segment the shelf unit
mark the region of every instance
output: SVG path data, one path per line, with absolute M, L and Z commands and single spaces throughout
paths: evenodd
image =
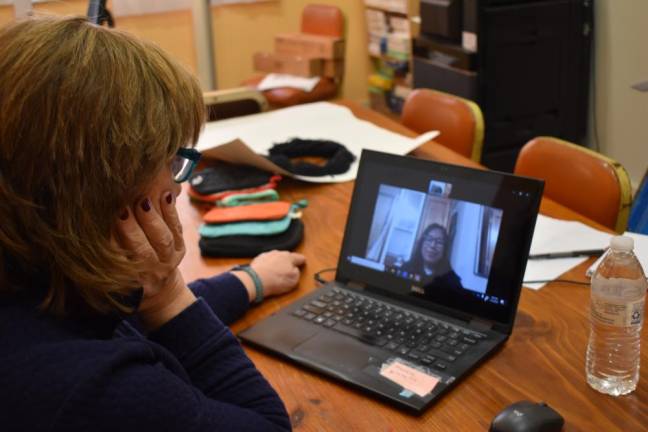
M 403 102 L 412 89 L 412 40 L 418 33 L 417 19 L 419 2 L 415 0 L 364 0 L 368 37 L 368 54 L 372 62 L 372 71 L 369 77 L 369 104 L 372 109 L 393 116 L 399 116 Z

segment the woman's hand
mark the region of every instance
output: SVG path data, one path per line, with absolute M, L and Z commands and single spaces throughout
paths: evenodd
M 298 253 L 294 253 L 287 251 L 275 251 L 263 253 L 254 258 L 250 266 L 258 275 L 263 287 L 264 298 L 285 293 L 295 288 L 299 281 L 300 273 L 299 267 L 305 263 L 305 257 Z M 256 296 L 256 292 L 253 280 L 244 272 L 235 270 L 234 274 L 242 281 L 246 288 L 251 302 L 255 300 Z
M 197 299 L 186 285 L 178 267 L 185 253 L 185 249 L 182 233 L 182 228 L 176 211 L 174 194 L 169 191 L 164 193 L 153 202 L 148 198 L 144 198 L 132 209 L 125 209 L 117 224 L 118 239 L 121 246 L 131 253 L 131 259 L 140 267 L 139 280 L 144 290 L 143 298 L 138 311 L 141 320 L 148 329 L 157 328 L 178 314 Z

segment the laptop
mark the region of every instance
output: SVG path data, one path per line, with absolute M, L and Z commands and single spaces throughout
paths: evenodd
M 364 150 L 360 161 L 335 277 L 333 281 L 238 334 L 243 342 L 268 351 L 416 413 L 421 413 L 506 342 L 512 331 L 530 246 L 543 189 L 543 181 L 507 174 Z

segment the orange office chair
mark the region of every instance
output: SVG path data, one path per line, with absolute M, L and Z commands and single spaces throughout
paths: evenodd
M 626 229 L 631 204 L 631 184 L 626 170 L 616 161 L 584 147 L 551 137 L 538 137 L 525 144 L 518 157 L 514 173 L 544 179 L 546 183 L 544 192 L 547 197 L 595 221 L 620 233 Z
M 263 112 L 268 110 L 268 104 L 262 93 L 256 90 L 245 87 L 236 88 L 204 92 L 203 97 L 207 113 L 207 121 L 215 121 L 220 120 Z
M 456 96 L 441 92 L 427 89 L 415 89 L 407 98 L 404 104 L 401 116 L 401 120 L 404 125 L 415 132 L 422 133 L 432 130 L 439 130 L 441 133 L 435 141 L 470 159 L 480 163 L 484 133 L 484 120 L 479 106 L 473 102 Z
M 301 20 L 301 32 L 314 35 L 338 37 L 344 37 L 344 16 L 339 8 L 331 5 L 309 4 L 304 7 Z M 340 83 L 334 79 L 326 77 L 321 77 L 319 82 L 311 92 L 290 88 L 283 88 L 268 90 L 263 92 L 270 105 L 276 107 L 283 107 L 329 99 L 336 97 Z M 261 75 L 244 82 L 244 85 L 255 87 L 262 81 L 265 75 Z

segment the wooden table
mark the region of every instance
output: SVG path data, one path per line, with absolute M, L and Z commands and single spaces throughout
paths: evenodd
M 538 291 L 523 289 L 513 335 L 502 349 L 421 416 L 415 417 L 310 371 L 247 347 L 246 352 L 284 400 L 296 431 L 485 431 L 496 414 L 506 406 L 519 400 L 544 401 L 559 411 L 566 421 L 565 431 L 648 431 L 648 330 L 642 332 L 641 378 L 637 389 L 632 395 L 616 398 L 603 395 L 591 389 L 585 379 L 585 354 L 589 331 L 589 286 L 553 283 Z M 317 185 L 285 180 L 279 189 L 283 199 L 293 201 L 306 197 L 311 205 L 302 213 L 306 237 L 298 250 L 308 258 L 298 289 L 282 297 L 270 299 L 251 311 L 232 327 L 234 332 L 242 330 L 317 288 L 312 276 L 319 270 L 336 266 L 352 190 L 352 183 Z M 187 280 L 211 275 L 227 269 L 241 260 L 201 259 L 197 244 L 200 212 L 185 196 L 178 200 L 188 251 L 181 268 Z M 470 166 L 479 165 L 431 141 L 415 151 L 414 155 Z M 405 135 L 414 136 L 411 131 L 379 114 L 351 102 L 339 102 L 352 109 L 356 116 Z M 565 219 L 579 220 L 599 228 L 596 224 L 545 198 L 540 209 L 544 214 Z M 567 273 L 566 278 L 586 281 L 584 274 L 592 259 Z

